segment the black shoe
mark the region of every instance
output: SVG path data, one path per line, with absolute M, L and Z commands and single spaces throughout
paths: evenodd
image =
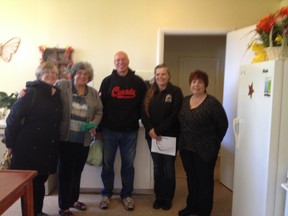
M 153 208 L 156 209 L 160 209 L 162 206 L 162 200 L 158 199 L 156 199 L 153 204 Z
M 170 210 L 172 206 L 172 201 L 170 200 L 163 200 L 162 203 L 162 209 L 165 210 Z
M 76 216 L 68 209 L 66 210 L 59 210 L 59 215 L 62 216 Z
M 178 216 L 192 216 L 194 212 L 190 209 L 187 207 L 183 209 L 178 212 Z

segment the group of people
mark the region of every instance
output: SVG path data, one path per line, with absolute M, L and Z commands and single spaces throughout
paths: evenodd
M 207 74 L 200 70 L 191 73 L 189 79 L 191 95 L 184 97 L 180 88 L 170 82 L 171 75 L 168 67 L 164 63 L 156 66 L 154 72 L 154 81 L 148 88 L 144 81 L 130 68 L 128 55 L 121 50 L 114 55 L 115 68 L 110 75 L 103 79 L 99 92 L 87 84 L 93 79 L 94 72 L 91 65 L 86 62 L 75 63 L 70 70 L 70 79 L 58 79 L 59 73 L 56 65 L 51 62 L 42 62 L 36 71 L 36 81 L 27 83 L 27 90 L 14 104 L 6 121 L 7 125 L 5 131 L 6 145 L 12 157 L 11 169 L 37 170 L 38 174 L 33 181 L 34 205 L 34 216 L 43 216 L 48 215 L 42 212 L 44 196 L 44 184 L 50 174 L 58 171 L 58 193 L 59 215 L 64 216 L 74 216 L 69 208 L 75 208 L 79 210 L 86 210 L 87 206 L 79 200 L 81 175 L 88 155 L 90 142 L 95 137 L 103 139 L 103 164 L 101 176 L 104 188 L 101 192 L 102 198 L 99 204 L 99 209 L 109 209 L 114 187 L 114 164 L 117 150 L 119 147 L 121 159 L 121 173 L 122 187 L 120 194 L 124 208 L 128 210 L 134 210 L 135 204 L 132 196 L 134 181 L 134 161 L 136 153 L 137 138 L 140 118 L 145 128 L 145 135 L 150 151 L 153 140 L 161 141 L 162 136 L 176 137 L 176 149 L 180 154 L 187 177 L 188 195 L 185 208 L 179 211 L 178 216 L 186 216 L 194 214 L 201 216 L 209 216 L 212 210 L 214 183 L 213 175 L 220 145 L 228 126 L 228 122 L 225 111 L 221 104 L 217 99 L 206 92 L 209 83 Z M 154 173 L 154 186 L 155 200 L 152 208 L 167 210 L 171 209 L 176 186 L 175 177 L 175 160 L 177 153 L 173 155 L 161 154 L 151 151 Z
M 186 201 L 186 207 L 178 212 L 178 216 L 185 216 L 194 215 L 201 216 L 210 216 L 213 207 L 214 173 L 215 166 L 222 139 L 224 138 L 228 127 L 228 120 L 224 109 L 220 102 L 206 91 L 209 83 L 208 73 L 198 70 L 190 73 L 189 79 L 189 83 L 191 94 L 183 98 L 181 89 L 170 82 L 170 73 L 168 68 L 165 64 L 161 64 L 155 67 L 154 74 L 154 82 L 147 92 L 143 102 L 141 119 L 146 131 L 146 137 L 149 148 L 151 149 L 151 144 L 153 139 L 160 141 L 162 136 L 177 137 L 176 148 L 179 151 L 184 169 L 187 177 L 188 195 Z M 153 209 L 159 209 L 168 210 L 172 207 L 172 203 L 175 191 L 175 162 L 176 156 L 156 153 L 151 151 L 154 169 L 154 186 L 155 200 L 153 204 Z

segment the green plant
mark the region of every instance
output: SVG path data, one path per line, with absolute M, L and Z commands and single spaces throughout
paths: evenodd
M 9 95 L 5 92 L 0 92 L 0 108 L 7 107 L 8 109 L 12 109 L 11 108 L 16 100 L 17 100 L 18 93 L 12 93 Z

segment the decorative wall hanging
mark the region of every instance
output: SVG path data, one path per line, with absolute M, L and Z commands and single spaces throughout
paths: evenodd
M 69 46 L 65 48 L 49 48 L 43 45 L 38 47 L 40 48 L 39 49 L 42 54 L 40 61 L 42 62 L 47 60 L 52 61 L 57 65 L 61 75 L 61 73 L 63 73 L 69 69 L 70 69 L 73 63 L 72 58 L 72 54 L 73 50 L 72 47 Z
M 18 37 L 14 37 L 2 44 L 1 42 L 0 45 L 0 56 L 5 62 L 9 62 L 11 60 L 12 56 L 12 55 L 16 53 L 20 44 L 21 39 Z

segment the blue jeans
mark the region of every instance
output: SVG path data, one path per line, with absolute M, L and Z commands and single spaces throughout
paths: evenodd
M 103 166 L 101 175 L 104 188 L 101 195 L 111 197 L 113 193 L 115 173 L 114 172 L 114 164 L 117 150 L 119 145 L 121 160 L 121 171 L 122 189 L 120 195 L 122 199 L 130 196 L 133 190 L 134 180 L 134 162 L 136 151 L 137 138 L 138 134 L 138 130 L 133 131 L 129 132 L 123 132 L 115 131 L 103 128 L 102 136 L 103 140 Z

